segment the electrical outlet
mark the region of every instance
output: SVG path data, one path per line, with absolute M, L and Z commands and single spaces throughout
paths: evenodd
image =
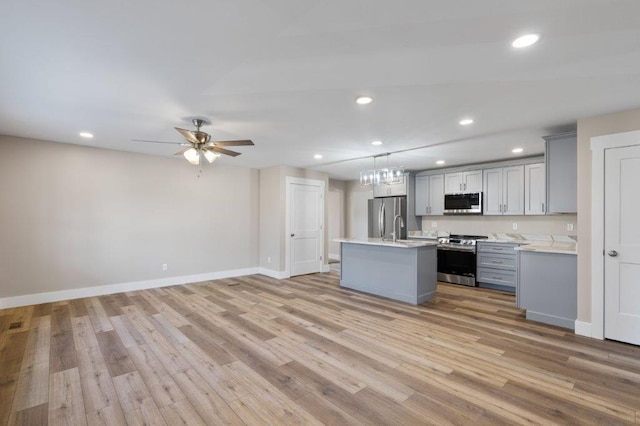
M 271 257 L 267 257 L 267 263 L 270 264 L 271 264 Z
M 518 223 L 514 223 L 512 224 L 513 230 L 517 230 L 518 228 Z
M 164 263 L 166 264 L 162 264 L 162 269 L 163 271 L 167 271 L 168 269 L 168 264 Z
M 433 221 L 431 223 L 431 227 L 433 228 L 437 228 L 437 222 Z
M 573 231 L 574 229 L 574 225 L 572 223 L 568 223 L 570 224 L 567 224 L 567 230 L 569 231 Z

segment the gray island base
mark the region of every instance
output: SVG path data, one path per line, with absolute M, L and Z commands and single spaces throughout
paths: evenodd
M 393 243 L 376 239 L 363 240 L 337 239 L 341 244 L 341 275 L 340 286 L 343 287 L 416 305 L 432 299 L 435 295 L 437 270 L 437 244 L 432 242 L 417 242 L 409 241 Z

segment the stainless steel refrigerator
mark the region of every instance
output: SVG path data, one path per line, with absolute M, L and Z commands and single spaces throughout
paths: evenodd
M 392 237 L 394 219 L 396 215 L 400 214 L 402 221 L 398 220 L 397 227 L 401 229 L 396 239 L 406 239 L 407 231 L 407 201 L 406 197 L 388 197 L 386 198 L 375 198 L 368 201 L 368 234 L 369 238 L 378 238 L 391 239 Z

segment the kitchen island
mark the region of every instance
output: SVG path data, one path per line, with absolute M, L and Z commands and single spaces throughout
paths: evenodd
M 340 286 L 416 305 L 432 299 L 435 295 L 437 270 L 437 242 L 431 241 L 410 241 L 402 240 L 395 242 L 371 238 L 369 239 L 339 239 L 333 240 L 341 243 L 341 275 Z

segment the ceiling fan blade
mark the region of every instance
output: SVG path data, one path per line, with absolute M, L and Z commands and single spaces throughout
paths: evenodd
M 182 155 L 187 151 L 191 149 L 192 149 L 192 147 L 188 147 L 172 155 L 177 156 Z
M 240 153 L 222 148 L 217 147 L 215 146 L 211 146 L 213 147 L 208 147 L 206 148 L 210 150 L 217 153 L 226 155 L 234 157 L 235 157 L 242 154 Z
M 184 136 L 189 142 L 196 143 L 200 143 L 200 142 L 192 131 L 175 127 L 175 131 L 176 130 Z
M 155 141 L 149 140 L 134 140 L 136 139 L 130 141 L 137 142 L 151 143 L 166 144 L 181 145 L 185 145 L 184 143 L 174 142 Z
M 231 141 L 215 141 L 211 143 L 214 146 L 222 147 L 223 146 L 252 146 L 255 144 L 250 140 L 233 140 Z

